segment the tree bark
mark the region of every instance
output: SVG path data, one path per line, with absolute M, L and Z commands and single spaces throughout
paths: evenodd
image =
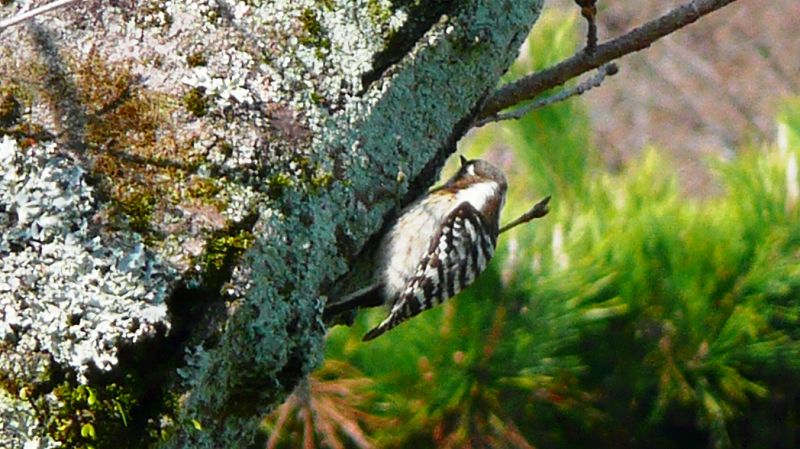
M 510 62 L 541 10 L 542 1 L 476 0 L 395 7 L 389 2 L 277 2 L 208 0 L 195 2 L 102 2 L 90 0 L 0 32 L 0 318 L 0 447 L 112 446 L 245 447 L 252 442 L 261 417 L 321 361 L 326 329 L 320 314 L 333 283 L 348 270 L 369 238 L 380 230 L 387 214 L 428 187 Z M 27 2 L 14 1 L 0 10 L 4 19 L 24 9 Z

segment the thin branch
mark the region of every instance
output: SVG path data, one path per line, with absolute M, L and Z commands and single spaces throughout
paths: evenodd
M 39 15 L 40 15 L 82 0 L 57 0 L 12 17 L 2 21 L 0 21 L 0 32 L 7 28 Z
M 597 46 L 594 51 L 584 50 L 561 62 L 556 65 L 503 86 L 488 98 L 477 118 L 482 119 L 496 114 L 500 111 L 523 101 L 532 99 L 545 91 L 563 84 L 567 81 L 625 55 L 647 48 L 655 41 L 671 33 L 696 21 L 700 18 L 738 0 L 693 0 L 623 35 Z
M 588 53 L 592 53 L 596 50 L 598 39 L 597 34 L 597 30 L 596 15 L 587 16 L 588 29 L 587 34 L 587 41 L 586 50 Z
M 526 223 L 536 218 L 544 217 L 549 211 L 549 207 L 548 203 L 552 197 L 548 196 L 536 204 L 527 212 L 515 220 L 501 227 L 498 234 L 501 234 L 521 224 Z
M 473 127 L 477 128 L 485 125 L 489 123 L 507 120 L 515 120 L 520 118 L 532 111 L 565 100 L 574 96 L 580 95 L 593 88 L 600 86 L 607 76 L 612 76 L 618 73 L 618 66 L 613 62 L 600 67 L 595 75 L 589 78 L 572 88 L 562 90 L 551 96 L 540 99 L 518 109 L 508 113 L 499 113 L 493 116 L 485 118 L 475 123 Z
M 575 2 L 581 9 L 581 14 L 586 20 L 588 25 L 587 36 L 586 51 L 590 53 L 594 52 L 596 48 L 598 40 L 597 37 L 597 26 L 596 19 L 597 13 L 596 0 L 575 0 Z

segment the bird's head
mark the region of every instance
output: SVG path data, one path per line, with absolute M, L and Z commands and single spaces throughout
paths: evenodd
M 497 183 L 499 189 L 503 194 L 507 189 L 507 180 L 503 172 L 495 166 L 484 160 L 476 159 L 470 160 L 460 155 L 461 165 L 458 172 L 446 182 L 443 187 L 448 188 L 463 188 L 476 183 L 485 182 L 493 182 Z

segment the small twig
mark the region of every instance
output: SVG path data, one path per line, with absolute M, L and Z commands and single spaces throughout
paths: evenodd
M 39 15 L 43 14 L 81 0 L 57 0 L 12 17 L 2 21 L 0 21 L 0 32 L 7 28 Z
M 548 203 L 552 197 L 548 196 L 536 204 L 527 212 L 515 220 L 501 227 L 499 231 L 499 235 L 519 225 L 530 221 L 537 218 L 544 217 L 549 211 L 549 207 Z
M 582 16 L 586 19 L 588 26 L 586 51 L 589 53 L 593 53 L 596 48 L 598 40 L 597 33 L 596 14 L 597 16 L 596 0 L 575 0 L 575 2 L 581 9 Z
M 585 80 L 572 88 L 562 90 L 551 96 L 536 100 L 523 107 L 508 113 L 500 113 L 490 117 L 485 118 L 472 125 L 476 128 L 483 126 L 489 123 L 507 120 L 517 120 L 532 111 L 565 100 L 574 96 L 582 95 L 585 92 L 601 85 L 607 76 L 612 76 L 619 72 L 618 66 L 613 62 L 602 66 L 594 76 Z
M 588 24 L 587 43 L 586 49 L 588 53 L 593 53 L 596 48 L 598 40 L 597 33 L 596 15 L 592 15 L 587 17 Z
M 551 67 L 501 87 L 487 98 L 481 111 L 477 116 L 478 120 L 494 115 L 502 110 L 524 101 L 529 100 L 582 74 L 597 68 L 622 56 L 647 48 L 655 41 L 671 33 L 696 21 L 700 18 L 738 0 L 693 0 L 621 36 L 601 44 L 592 52 L 584 50 Z

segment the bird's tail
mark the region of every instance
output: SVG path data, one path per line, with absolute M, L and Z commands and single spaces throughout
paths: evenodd
M 391 315 L 382 322 L 377 326 L 365 334 L 361 341 L 368 341 L 373 339 L 379 336 L 398 325 L 402 320 L 397 319 Z
M 358 308 L 382 306 L 384 302 L 382 285 L 379 283 L 375 283 L 354 292 L 346 296 L 340 300 L 330 304 L 326 304 L 322 319 L 326 321 L 343 312 Z

